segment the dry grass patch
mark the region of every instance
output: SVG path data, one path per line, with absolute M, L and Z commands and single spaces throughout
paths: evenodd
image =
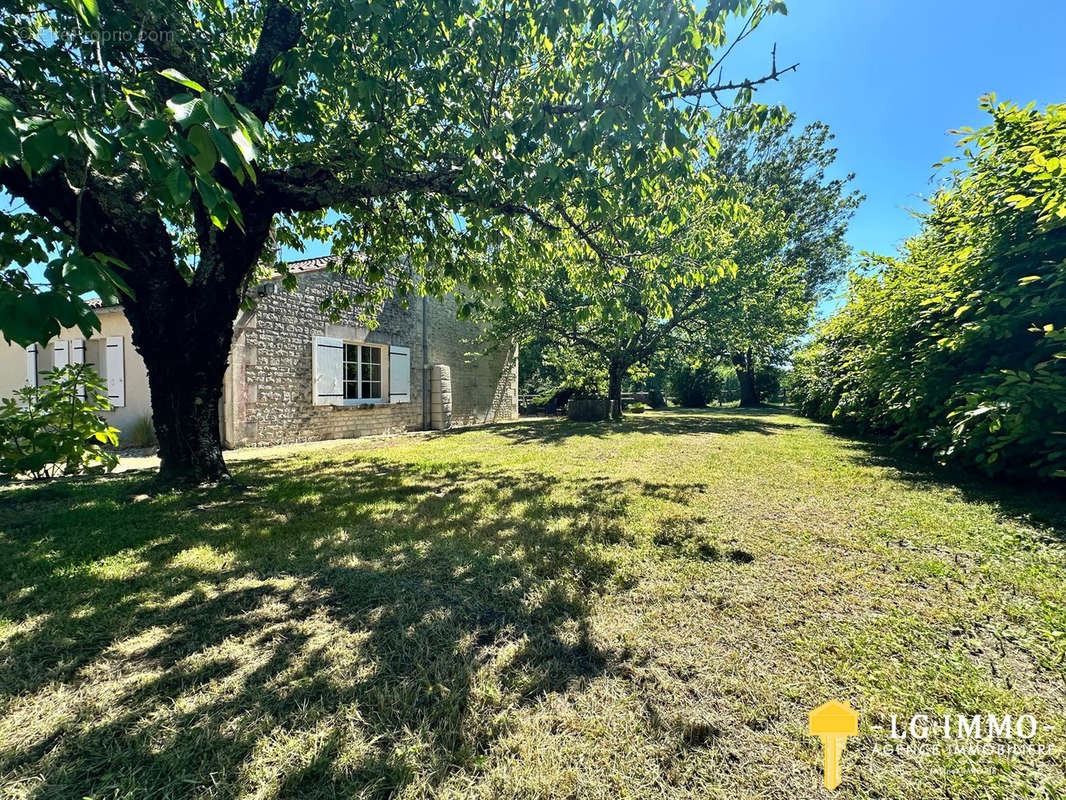
M 1022 490 L 952 486 L 890 463 L 875 451 L 784 412 L 651 412 L 612 426 L 544 420 L 441 435 L 243 454 L 234 471 L 249 488 L 151 496 L 145 473 L 0 490 L 0 798 L 537 798 L 795 798 L 821 795 L 819 744 L 806 734 L 806 713 L 827 698 L 849 699 L 861 712 L 861 734 L 848 744 L 840 795 L 866 798 L 1064 797 L 1066 670 L 1066 509 L 1061 499 Z M 1033 713 L 1043 724 L 1036 741 L 1055 750 L 1041 757 L 875 755 L 892 714 Z

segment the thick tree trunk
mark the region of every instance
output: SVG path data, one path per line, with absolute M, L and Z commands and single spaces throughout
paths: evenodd
M 731 356 L 735 367 L 740 389 L 740 407 L 756 407 L 761 405 L 755 382 L 755 370 L 752 355 L 750 349 L 743 353 L 735 353 Z
M 177 354 L 177 359 L 159 354 L 155 348 L 143 353 L 148 369 L 154 426 L 159 445 L 160 464 L 159 481 L 168 484 L 196 484 L 221 482 L 229 479 L 229 473 L 222 455 L 219 409 L 226 356 L 228 351 L 228 344 L 220 357 L 218 352 L 209 355 L 200 350 Z M 200 365 L 190 364 L 187 355 L 208 355 Z
M 610 402 L 610 414 L 612 418 L 617 420 L 622 418 L 622 404 L 621 399 L 622 379 L 625 369 L 622 365 L 613 362 L 609 365 L 608 386 L 608 398 Z
M 214 483 L 230 479 L 222 454 L 219 408 L 232 335 L 232 321 L 237 309 L 237 301 L 220 296 L 208 301 L 201 296 L 196 308 L 174 300 L 166 313 L 147 314 L 139 299 L 126 305 L 135 344 L 145 362 L 148 375 L 154 426 L 159 445 L 160 466 L 159 479 L 164 484 L 191 484 Z
M 219 407 L 233 333 L 233 325 L 240 307 L 240 283 L 258 256 L 266 235 L 266 227 L 261 223 L 254 228 L 254 236 L 219 237 L 202 248 L 212 262 L 188 285 L 172 266 L 139 276 L 135 297 L 123 304 L 133 332 L 133 343 L 144 360 L 148 376 L 154 426 L 159 445 L 160 466 L 159 479 L 162 484 L 199 484 L 225 482 L 231 479 L 222 454 Z

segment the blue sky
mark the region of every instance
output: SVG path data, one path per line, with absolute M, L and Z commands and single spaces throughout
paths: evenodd
M 868 196 L 849 230 L 853 248 L 892 254 L 900 242 L 919 229 L 908 209 L 922 209 L 922 198 L 934 190 L 932 165 L 953 151 L 956 138 L 946 132 L 966 125 L 977 127 L 989 119 L 977 106 L 979 96 L 992 90 L 1002 100 L 1042 105 L 1066 101 L 1066 2 L 1062 0 L 1028 0 L 1021 2 L 978 0 L 788 0 L 789 15 L 770 17 L 729 56 L 726 77 L 765 75 L 775 41 L 779 67 L 799 61 L 799 69 L 756 93 L 760 103 L 783 103 L 804 122 L 824 120 L 835 134 L 840 171 L 856 173 L 855 186 Z

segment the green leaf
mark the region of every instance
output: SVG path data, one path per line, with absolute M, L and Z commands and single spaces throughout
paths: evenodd
M 168 109 L 173 113 L 177 123 L 186 128 L 192 125 L 202 122 L 207 118 L 206 109 L 202 101 L 187 94 L 175 96 L 167 101 Z
M 204 92 L 202 96 L 208 115 L 218 128 L 228 129 L 237 127 L 237 120 L 233 115 L 222 98 L 209 92 Z
M 99 12 L 97 0 L 70 0 L 76 14 L 85 24 L 94 29 L 99 28 Z
M 243 129 L 238 129 L 231 134 L 231 138 L 245 161 L 250 162 L 254 160 L 256 154 L 253 146 Z
M 63 157 L 69 154 L 69 141 L 58 133 L 54 125 L 47 124 L 38 128 L 22 141 L 23 166 L 29 174 L 40 171 L 55 158 Z
M 244 123 L 244 130 L 250 140 L 254 143 L 260 143 L 265 141 L 265 130 L 261 120 L 253 113 L 248 109 L 234 102 L 233 106 Z
M 166 185 L 174 201 L 177 205 L 182 206 L 188 203 L 190 199 L 192 190 L 192 183 L 184 169 L 180 167 L 176 167 L 167 177 Z
M 159 71 L 159 74 L 171 80 L 188 88 L 201 93 L 205 92 L 205 88 L 197 82 L 190 79 L 178 70 L 172 68 L 169 68 Z
M 163 120 L 157 119 L 147 119 L 142 122 L 140 126 L 140 132 L 150 141 L 158 143 L 165 140 L 170 130 L 168 125 Z
M 111 141 L 104 135 L 90 129 L 84 128 L 78 131 L 80 137 L 95 158 L 100 161 L 110 162 L 114 156 Z
M 212 141 L 211 134 L 201 125 L 196 125 L 189 129 L 188 140 L 196 149 L 196 154 L 191 157 L 198 173 L 206 175 L 211 172 L 218 160 L 218 153 Z

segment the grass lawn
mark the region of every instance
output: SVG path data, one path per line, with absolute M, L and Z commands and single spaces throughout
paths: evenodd
M 246 489 L 149 496 L 147 472 L 0 490 L 0 796 L 7 798 L 423 798 L 809 798 L 821 796 L 821 743 L 807 734 L 807 712 L 829 698 L 848 699 L 860 713 L 860 735 L 848 741 L 838 798 L 1009 798 L 1066 796 L 1066 501 L 1046 494 L 953 485 L 891 463 L 875 450 L 781 411 L 649 412 L 609 427 L 542 419 L 442 435 L 309 446 L 233 462 Z M 1051 755 L 960 755 L 947 752 L 884 754 L 892 714 L 1033 714 L 1041 727 L 1031 744 L 1052 747 Z

